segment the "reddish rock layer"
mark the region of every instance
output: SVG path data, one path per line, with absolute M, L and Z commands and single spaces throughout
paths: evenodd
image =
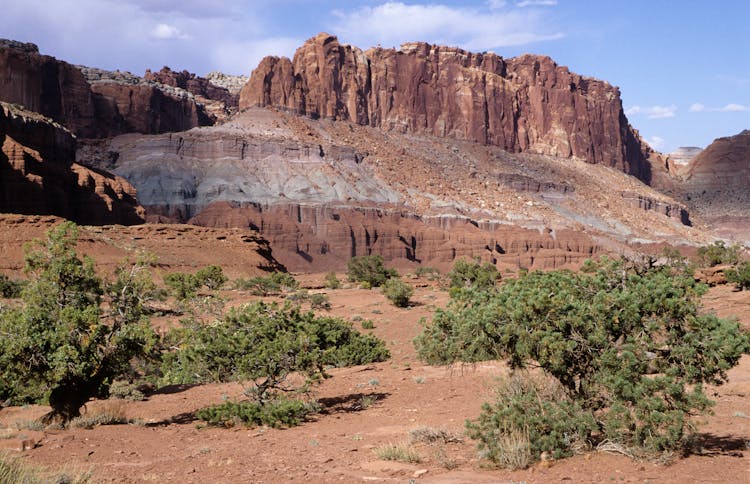
M 223 102 L 229 108 L 238 108 L 238 95 L 231 94 L 226 88 L 217 86 L 213 84 L 207 79 L 196 75 L 185 70 L 180 72 L 172 71 L 169 67 L 165 66 L 159 72 L 152 72 L 148 69 L 144 76 L 144 80 L 156 82 L 166 85 L 183 89 L 197 96 L 210 100 Z
M 37 112 L 52 119 L 65 126 L 79 138 L 101 138 L 129 132 L 149 134 L 186 130 L 196 126 L 212 124 L 212 120 L 194 99 L 168 95 L 154 85 L 137 85 L 115 82 L 89 83 L 78 68 L 49 56 L 39 54 L 36 45 L 0 39 L 0 101 L 21 105 L 27 110 Z
M 135 198 L 135 188 L 122 178 L 75 164 L 75 138 L 61 126 L 35 113 L 20 111 L 5 104 L 0 104 L 0 212 L 31 214 L 58 215 L 82 224 L 132 224 L 143 223 L 144 211 Z
M 573 230 L 541 231 L 500 224 L 487 224 L 460 217 L 420 217 L 410 213 L 373 208 L 341 207 L 326 205 L 275 204 L 270 206 L 261 204 L 216 202 L 189 221 L 193 224 L 212 227 L 248 227 L 258 231 L 269 241 L 274 249 L 274 256 L 290 270 L 297 271 L 344 269 L 349 258 L 356 255 L 380 254 L 394 265 L 418 263 L 446 269 L 451 267 L 456 258 L 464 256 L 478 257 L 508 268 L 552 269 L 566 267 L 578 267 L 585 259 L 607 250 L 586 235 Z
M 499 146 L 510 152 L 524 151 L 578 158 L 616 168 L 648 182 L 650 178 L 650 166 L 647 161 L 648 149 L 628 123 L 623 111 L 618 89 L 605 82 L 571 73 L 566 67 L 556 65 L 549 57 L 526 55 L 506 60 L 492 53 L 477 54 L 454 48 L 418 43 L 405 44 L 400 50 L 376 48 L 365 52 L 355 47 L 340 44 L 334 35 L 318 34 L 297 50 L 293 60 L 269 56 L 261 62 L 240 94 L 240 108 L 271 106 L 310 116 L 344 120 L 389 130 L 451 137 Z

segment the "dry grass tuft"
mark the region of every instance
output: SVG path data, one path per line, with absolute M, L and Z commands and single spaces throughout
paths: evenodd
M 421 426 L 410 431 L 411 442 L 414 443 L 436 444 L 440 443 L 444 444 L 451 443 L 459 443 L 463 441 L 463 439 L 461 435 L 443 428 L 436 428 Z
M 113 400 L 105 402 L 94 410 L 87 412 L 83 415 L 72 420 L 68 424 L 68 428 L 81 428 L 90 429 L 96 426 L 103 425 L 113 425 L 130 423 L 126 416 L 125 409 L 125 402 L 121 400 Z
M 383 445 L 375 449 L 375 453 L 380 459 L 390 461 L 396 461 L 408 463 L 418 463 L 422 460 L 419 454 L 414 449 L 407 445 L 403 444 L 391 444 L 393 443 Z

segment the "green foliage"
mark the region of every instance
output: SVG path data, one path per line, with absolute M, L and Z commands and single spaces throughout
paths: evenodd
M 338 289 L 341 287 L 341 283 L 337 277 L 336 272 L 328 272 L 325 277 L 325 287 L 329 289 Z
M 182 327 L 172 331 L 168 338 L 171 345 L 180 348 L 175 352 L 165 355 L 164 374 L 166 383 L 189 383 L 231 381 L 253 382 L 250 395 L 261 404 L 276 399 L 280 393 L 305 390 L 305 386 L 296 385 L 287 378 L 296 371 L 307 377 L 308 384 L 326 376 L 324 366 L 347 366 L 385 360 L 390 356 L 383 341 L 369 335 L 362 335 L 341 319 L 328 317 L 318 318 L 311 312 L 302 312 L 298 306 L 271 304 L 256 302 L 230 312 L 223 320 L 211 325 L 203 325 L 187 320 Z
M 534 272 L 508 281 L 495 292 L 471 291 L 453 299 L 446 310 L 437 310 L 433 322 L 414 340 L 419 356 L 429 363 L 469 362 L 489 359 L 508 358 L 512 368 L 522 368 L 533 361 L 562 384 L 570 398 L 585 411 L 594 413 L 599 424 L 598 434 L 626 446 L 653 451 L 673 450 L 682 446 L 691 430 L 689 416 L 707 410 L 711 403 L 702 391 L 702 383 L 720 384 L 726 380 L 726 373 L 750 347 L 748 336 L 736 323 L 699 313 L 699 297 L 706 289 L 691 277 L 663 268 L 628 270 L 623 263 L 602 258 L 599 262 L 588 262 L 580 274 L 568 271 Z
M 398 278 L 391 278 L 386 281 L 382 289 L 383 294 L 397 307 L 408 307 L 409 305 L 410 299 L 413 294 L 414 290 L 409 284 L 405 283 Z
M 414 275 L 418 277 L 425 277 L 431 280 L 435 279 L 441 275 L 441 271 L 436 268 L 427 266 L 420 266 L 415 269 Z
M 728 281 L 735 284 L 739 290 L 750 289 L 750 261 L 745 261 L 738 264 L 735 268 L 725 271 L 725 274 Z
M 309 298 L 311 307 L 315 309 L 319 309 L 330 310 L 331 306 L 328 296 L 320 293 L 316 293 L 309 296 Z
M 347 265 L 347 276 L 350 281 L 367 283 L 372 287 L 378 287 L 382 285 L 389 279 L 399 275 L 394 269 L 386 269 L 381 255 L 368 255 L 366 256 L 356 256 L 350 259 Z
M 219 289 L 227 282 L 228 278 L 225 276 L 221 267 L 216 265 L 209 265 L 196 272 L 195 277 L 199 286 L 203 285 L 210 290 L 215 290 Z
M 143 392 L 136 385 L 123 380 L 117 380 L 112 383 L 109 388 L 109 397 L 119 399 L 133 401 L 142 401 L 146 398 Z
M 24 281 L 13 280 L 4 274 L 0 274 L 0 297 L 7 298 L 19 298 L 23 289 L 24 285 Z
M 471 288 L 485 290 L 493 288 L 501 276 L 495 265 L 488 262 L 480 264 L 479 260 L 470 261 L 463 259 L 458 259 L 448 276 L 450 280 L 450 288 L 455 289 Z
M 523 373 L 514 375 L 502 382 L 497 389 L 494 402 L 483 404 L 482 412 L 477 420 L 467 422 L 467 433 L 469 437 L 478 440 L 480 449 L 487 458 L 497 463 L 502 463 L 508 450 L 507 442 L 520 440 L 516 437 L 522 435 L 526 440 L 527 449 L 520 449 L 531 456 L 531 460 L 538 460 L 543 452 L 547 452 L 556 459 L 572 455 L 575 450 L 586 447 L 586 439 L 596 428 L 596 423 L 593 413 L 585 410 L 567 395 L 560 383 L 549 377 L 534 377 Z M 510 463 L 518 461 L 514 458 Z
M 164 282 L 173 296 L 177 299 L 182 301 L 196 297 L 197 291 L 201 284 L 195 275 L 178 272 L 170 273 L 164 276 Z
M 257 402 L 246 401 L 236 402 L 227 401 L 221 404 L 200 409 L 195 413 L 198 419 L 205 421 L 210 425 L 231 427 L 240 424 L 251 426 L 264 425 L 276 428 L 297 426 L 311 415 L 320 411 L 319 405 L 292 399 L 280 399 L 270 401 L 263 405 Z
M 38 241 L 26 250 L 26 271 L 31 279 L 22 292 L 24 307 L 0 313 L 0 335 L 14 335 L 0 338 L 0 400 L 9 399 L 15 403 L 48 401 L 52 409 L 44 421 L 67 421 L 79 415 L 81 406 L 94 396 L 104 395 L 111 380 L 129 370 L 132 358 L 147 355 L 154 349 L 157 339 L 146 318 L 143 303 L 149 298 L 148 290 L 153 287 L 145 267 L 137 264 L 131 268 L 118 268 L 114 282 L 104 283 L 94 272 L 93 263 L 89 258 L 80 259 L 75 252 L 78 228 L 68 221 L 50 230 L 45 241 Z
M 275 271 L 266 277 L 259 276 L 248 279 L 237 279 L 235 282 L 235 288 L 242 290 L 249 290 L 253 295 L 260 296 L 268 296 L 282 293 L 284 291 L 290 291 L 298 288 L 299 284 L 291 274 Z
M 374 329 L 374 323 L 372 320 L 368 319 L 365 319 L 361 320 L 361 327 L 364 329 Z
M 697 249 L 698 264 L 702 267 L 711 267 L 722 264 L 734 265 L 740 262 L 740 254 L 741 248 L 736 244 L 729 246 L 723 241 L 719 240 L 710 245 L 701 247 Z

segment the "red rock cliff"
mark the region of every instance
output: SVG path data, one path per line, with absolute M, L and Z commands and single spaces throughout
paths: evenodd
M 404 44 L 400 50 L 376 48 L 365 51 L 339 43 L 336 37 L 320 33 L 297 50 L 293 59 L 270 57 L 263 59 L 240 94 L 240 109 L 256 106 L 271 106 L 310 116 L 345 120 L 384 129 L 469 140 L 501 147 L 510 152 L 533 152 L 580 159 L 616 168 L 650 182 L 650 166 L 646 159 L 648 149 L 628 123 L 623 111 L 618 89 L 605 82 L 571 73 L 566 67 L 557 65 L 549 57 L 526 55 L 506 60 L 492 53 L 471 53 L 460 49 L 419 43 Z
M 39 113 L 63 125 L 80 138 L 101 138 L 129 132 L 149 134 L 186 130 L 196 126 L 212 124 L 212 120 L 201 105 L 188 97 L 168 94 L 156 85 L 104 81 L 90 83 L 79 68 L 49 56 L 39 54 L 37 45 L 0 39 L 0 101 L 21 105 L 27 110 Z
M 21 110 L 4 103 L 0 103 L 0 212 L 61 216 L 82 224 L 136 224 L 144 222 L 144 210 L 136 201 L 134 188 L 124 179 L 102 171 L 90 169 L 74 163 L 76 146 L 75 139 L 69 131 L 39 114 Z

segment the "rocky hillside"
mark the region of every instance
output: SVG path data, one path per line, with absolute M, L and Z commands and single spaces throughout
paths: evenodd
M 651 168 L 647 160 L 649 149 L 629 125 L 623 111 L 618 89 L 605 82 L 575 74 L 546 57 L 529 55 L 508 59 L 489 53 L 477 54 L 454 48 L 418 43 L 404 44 L 400 50 L 376 48 L 365 51 L 339 42 L 335 36 L 320 33 L 297 50 L 293 59 L 268 57 L 261 62 L 241 92 L 240 107 L 271 106 L 312 117 L 346 121 L 397 132 L 447 137 L 497 146 L 511 153 L 524 152 L 576 158 L 618 169 L 649 182 Z
M 187 132 L 148 136 L 126 134 L 79 151 L 80 161 L 117 173 L 133 183 L 152 220 L 195 223 L 214 227 L 251 227 L 271 241 L 275 257 L 292 270 L 342 268 L 351 256 L 378 252 L 397 264 L 424 264 L 448 267 L 459 256 L 475 256 L 508 267 L 548 268 L 577 266 L 584 259 L 601 252 L 628 252 L 627 243 L 669 240 L 678 243 L 700 239 L 700 234 L 689 227 L 690 219 L 685 207 L 622 172 L 579 160 L 527 153 L 511 154 L 497 147 L 446 138 L 385 131 L 344 121 L 318 120 L 263 108 L 250 108 L 220 126 L 193 129 Z
M 134 188 L 124 179 L 99 170 L 75 164 L 76 140 L 67 129 L 40 115 L 0 102 L 0 212 L 59 215 L 83 224 L 135 224 L 144 222 L 144 210 L 136 200 Z
M 197 126 L 213 124 L 217 116 L 209 114 L 206 107 L 187 91 L 156 82 L 147 82 L 131 74 L 111 73 L 97 69 L 81 68 L 39 53 L 36 45 L 0 39 L 0 101 L 21 105 L 27 110 L 39 113 L 63 125 L 80 138 L 105 138 L 128 132 L 159 133 L 185 130 Z
M 750 241 L 750 183 L 750 130 L 746 130 L 736 135 L 717 139 L 693 158 L 683 170 L 683 181 L 681 185 L 686 203 L 709 223 L 710 227 L 727 237 L 736 237 L 745 241 Z

